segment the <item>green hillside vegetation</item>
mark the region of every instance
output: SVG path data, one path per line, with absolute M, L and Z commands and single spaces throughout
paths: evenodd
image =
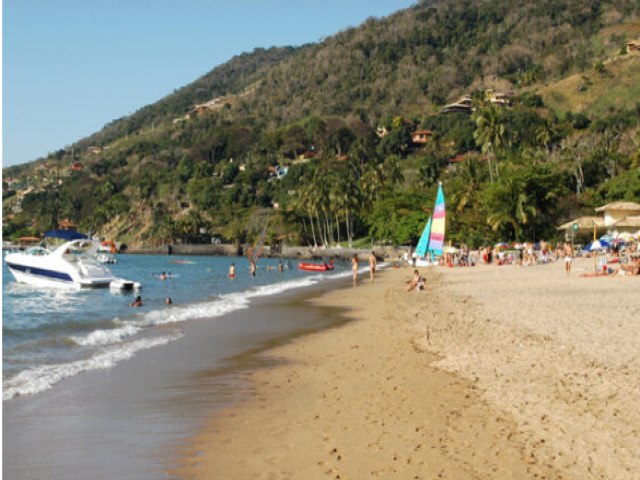
M 4 237 L 47 231 L 64 217 L 79 224 L 81 229 L 137 245 L 157 245 L 174 242 L 209 242 L 212 235 L 239 243 L 255 237 L 269 217 L 268 243 L 284 238 L 293 243 L 324 245 L 353 243 L 357 238 L 370 237 L 379 243 L 414 244 L 433 205 L 438 182 L 443 182 L 448 205 L 448 239 L 476 245 L 497 240 L 558 238 L 555 226 L 606 201 L 640 199 L 640 95 L 639 54 L 622 54 L 621 49 L 638 31 L 640 8 L 636 0 L 581 2 L 565 0 L 522 2 L 505 0 L 482 1 L 428 0 L 384 19 L 373 19 L 312 45 L 257 50 L 234 58 L 189 85 L 127 117 L 113 121 L 93 135 L 33 163 L 3 170 Z M 464 95 L 471 96 L 474 111 L 442 114 L 442 107 Z M 505 106 L 492 101 L 492 92 L 511 92 Z M 427 143 L 413 143 L 412 132 L 430 130 Z
M 636 55 L 623 54 L 612 58 L 605 62 L 596 63 L 592 69 L 572 75 L 558 82 L 541 89 L 539 93 L 549 107 L 556 111 L 562 112 L 571 111 L 583 113 L 595 117 L 601 117 L 614 110 L 624 110 L 634 106 L 640 97 L 640 56 Z

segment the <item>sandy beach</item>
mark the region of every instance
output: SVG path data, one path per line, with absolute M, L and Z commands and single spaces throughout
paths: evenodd
M 411 269 L 392 269 L 381 272 L 372 286 L 364 275 L 359 286 L 339 288 L 313 300 L 318 304 L 344 308 L 351 322 L 293 340 L 266 353 L 275 362 L 248 375 L 250 397 L 208 420 L 199 433 L 178 451 L 181 466 L 170 474 L 186 479 L 350 479 L 373 478 L 424 479 L 625 479 L 640 478 L 640 336 L 639 277 L 581 278 L 579 274 L 590 270 L 589 260 L 578 260 L 571 277 L 566 277 L 562 263 L 529 267 L 420 268 L 428 280 L 428 292 L 404 292 L 405 282 L 411 278 Z

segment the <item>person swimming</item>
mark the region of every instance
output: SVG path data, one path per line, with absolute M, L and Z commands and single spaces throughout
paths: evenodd
M 131 302 L 130 307 L 141 307 L 142 305 L 142 303 L 141 296 L 136 296 L 136 297 L 132 303 Z

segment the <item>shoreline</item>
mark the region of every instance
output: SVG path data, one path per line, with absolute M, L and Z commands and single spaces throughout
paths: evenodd
M 471 267 L 455 269 L 425 269 L 429 286 L 426 294 L 403 291 L 412 269 L 392 269 L 382 272 L 372 286 L 363 274 L 359 287 L 336 289 L 310 302 L 342 308 L 351 321 L 344 325 L 299 337 L 266 353 L 277 365 L 248 374 L 253 390 L 249 398 L 208 419 L 191 441 L 177 449 L 181 466 L 169 473 L 180 478 L 408 478 L 554 478 L 561 479 L 596 478 L 627 479 L 639 467 L 640 449 L 633 440 L 639 426 L 638 373 L 633 368 L 640 360 L 640 329 L 632 321 L 638 312 L 634 299 L 639 287 L 637 278 L 577 278 L 581 268 L 589 269 L 588 262 L 576 261 L 574 277 L 566 278 L 561 263 L 532 267 Z M 615 312 L 613 322 L 603 317 L 596 306 L 606 306 Z
M 299 335 L 338 324 L 344 320 L 329 307 L 321 311 L 308 312 L 303 300 L 316 293 L 339 287 L 343 279 L 339 278 L 275 295 L 251 299 L 250 306 L 219 317 L 203 318 L 175 325 L 159 326 L 168 332 L 180 327 L 184 334 L 182 338 L 157 348 L 142 350 L 121 365 L 63 379 L 65 383 L 33 396 L 18 397 L 3 403 L 4 471 L 5 476 L 26 479 L 82 478 L 88 470 L 94 480 L 116 477 L 143 480 L 162 477 L 174 459 L 166 454 L 171 445 L 181 442 L 213 412 L 235 402 L 250 390 L 245 378 L 248 372 L 273 364 L 262 352 Z
M 348 262 L 356 254 L 361 260 L 367 260 L 372 248 L 328 247 L 294 246 L 274 247 L 264 246 L 260 256 L 264 258 L 277 258 L 303 260 L 313 260 L 332 259 Z M 145 255 L 192 256 L 233 256 L 246 257 L 247 250 L 251 245 L 238 246 L 230 244 L 180 244 L 176 245 L 165 245 L 158 247 L 127 247 L 118 254 Z M 394 261 L 407 251 L 407 247 L 377 246 L 373 248 L 379 261 L 386 259 Z

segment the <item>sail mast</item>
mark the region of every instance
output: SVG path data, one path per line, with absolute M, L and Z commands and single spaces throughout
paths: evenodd
M 256 241 L 254 245 L 247 253 L 248 258 L 251 262 L 256 263 L 259 256 L 261 252 L 268 225 L 268 221 L 267 221 L 260 235 Z

